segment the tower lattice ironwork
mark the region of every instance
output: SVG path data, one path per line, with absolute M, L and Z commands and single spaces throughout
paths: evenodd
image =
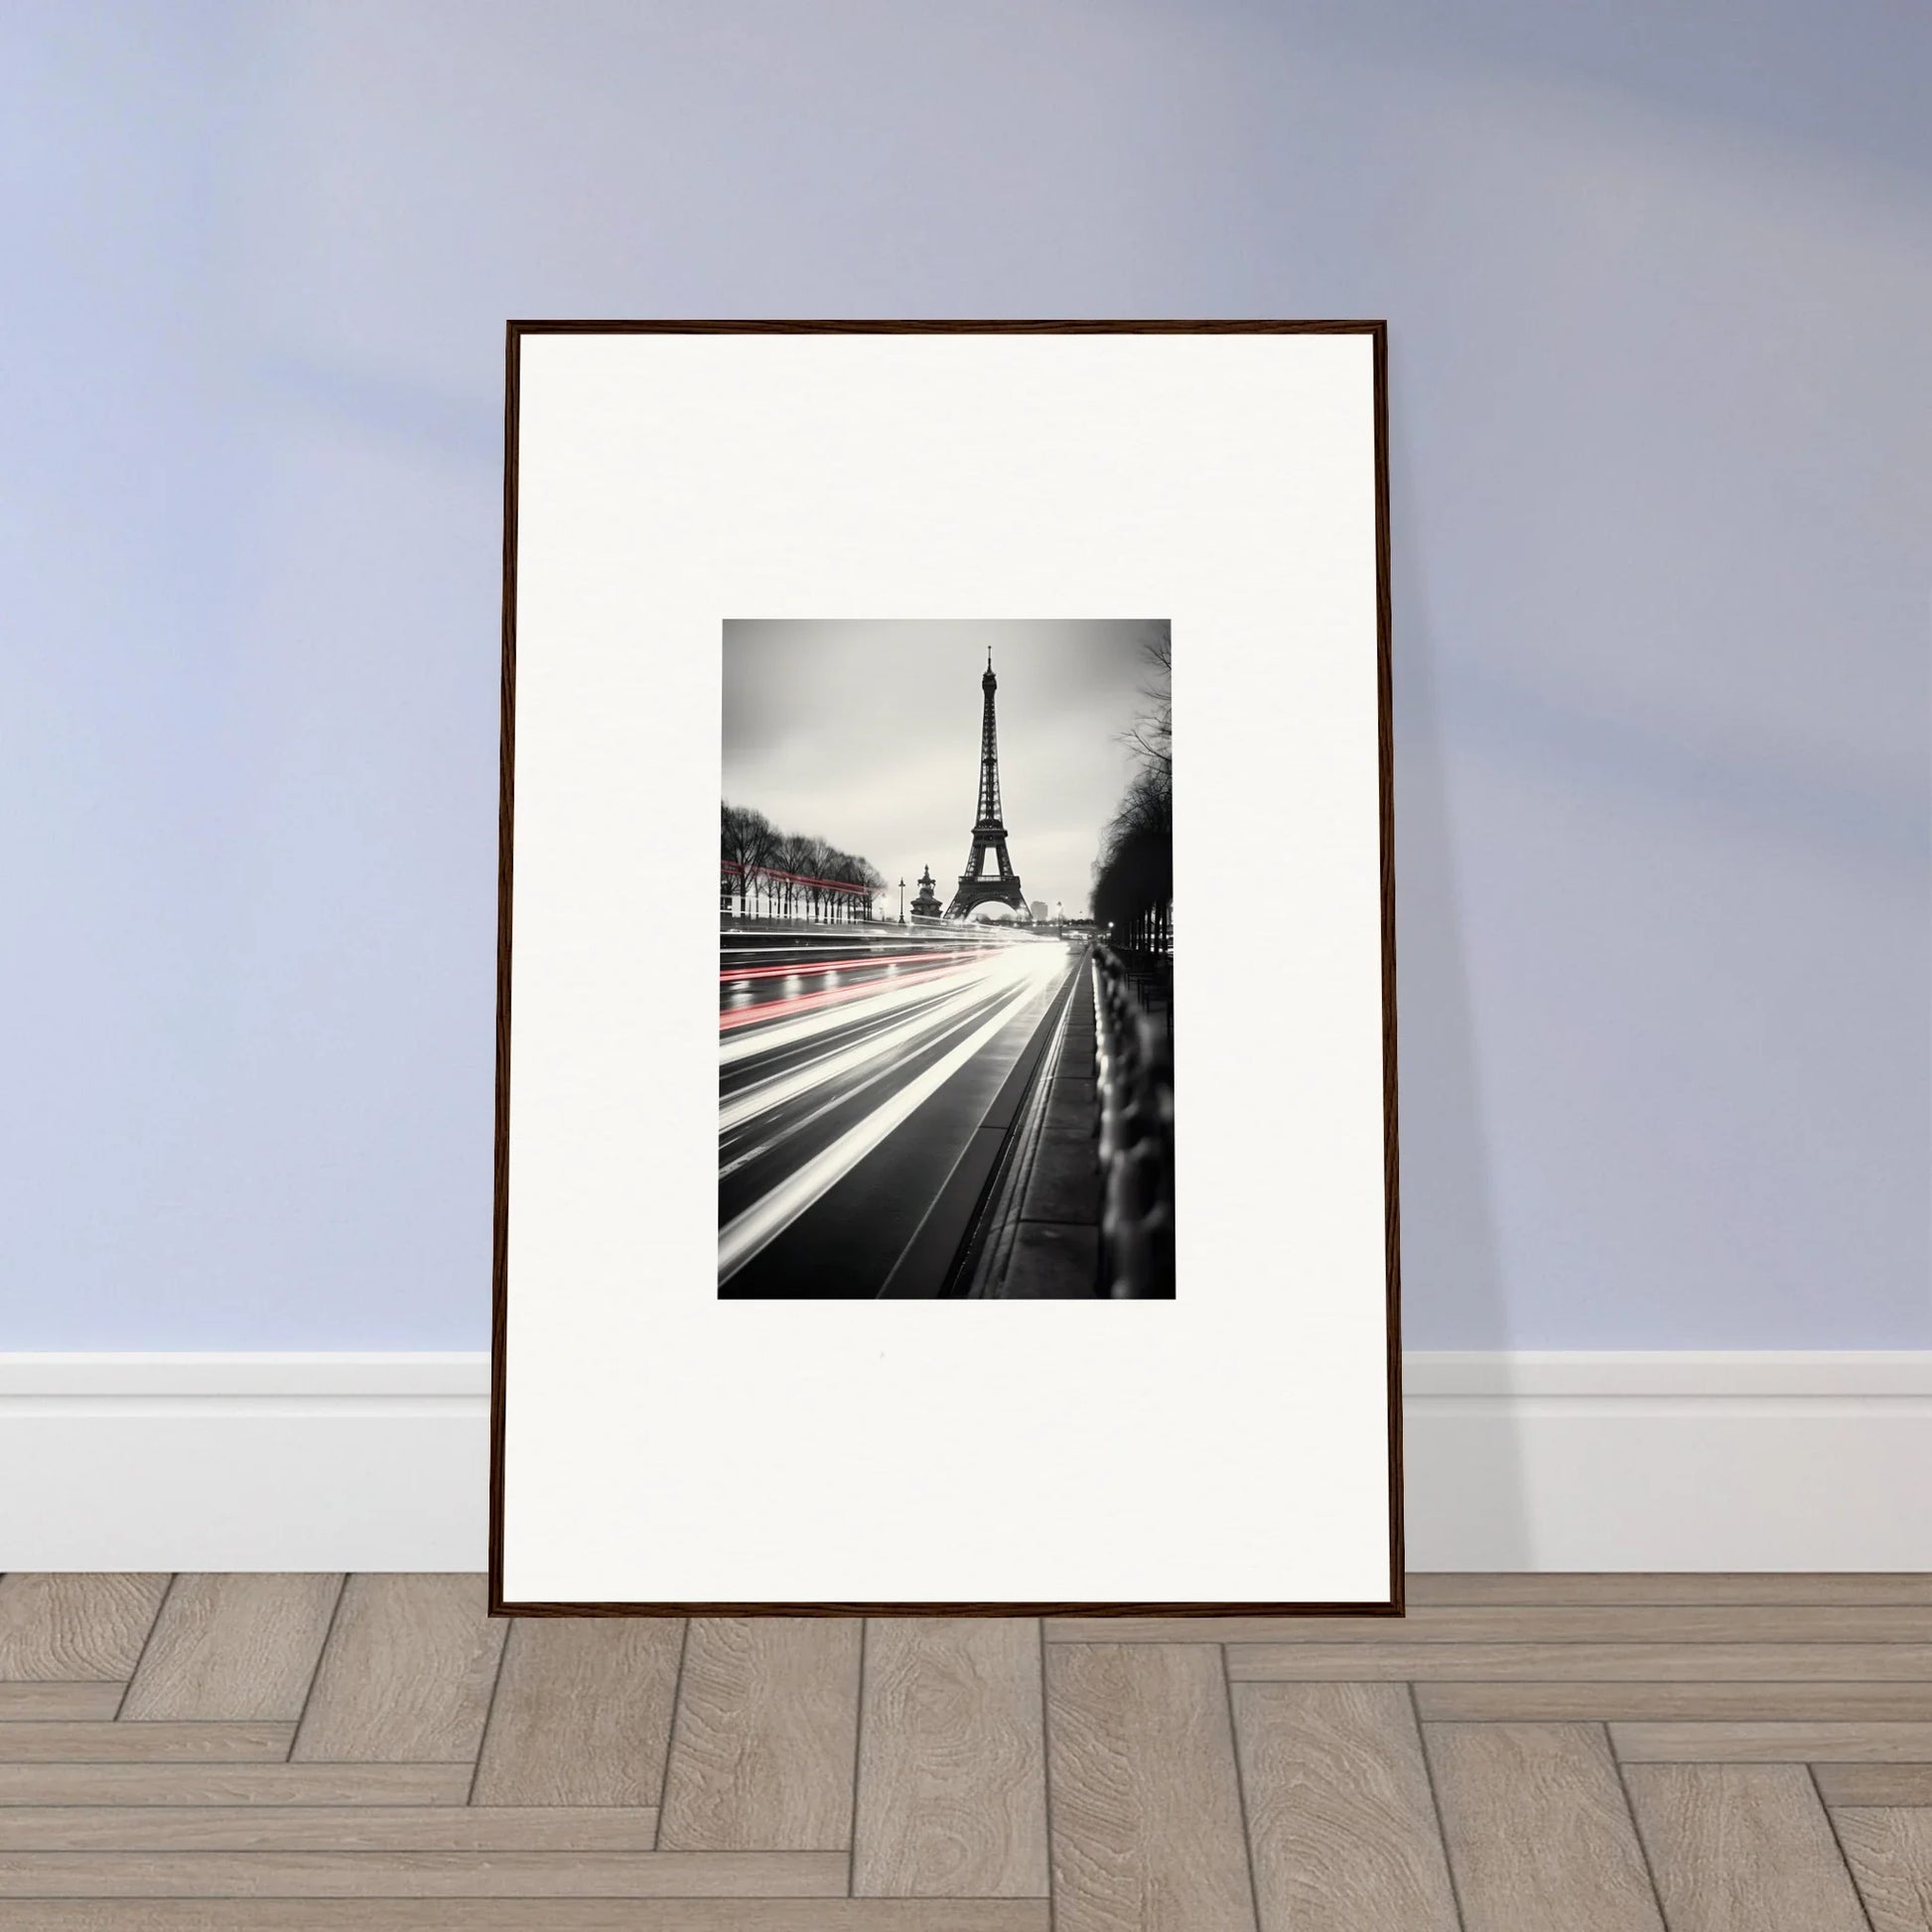
M 983 720 L 978 800 L 969 861 L 944 916 L 963 919 L 985 904 L 1004 904 L 1025 917 L 1028 910 L 1020 880 L 1012 867 L 1002 815 L 997 740 L 996 705 L 997 682 L 989 649 L 987 667 L 982 679 Z M 985 869 L 989 856 L 995 866 L 990 875 Z

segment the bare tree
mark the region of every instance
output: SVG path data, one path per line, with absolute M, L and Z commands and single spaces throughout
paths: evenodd
M 775 864 L 787 877 L 781 882 L 782 890 L 783 916 L 790 918 L 799 916 L 803 897 L 798 878 L 810 872 L 812 859 L 812 840 L 793 834 L 784 836 L 779 842 Z
M 1094 867 L 1093 915 L 1112 926 L 1117 943 L 1134 952 L 1165 956 L 1172 952 L 1173 853 L 1173 784 L 1171 667 L 1171 630 L 1160 624 L 1141 644 L 1148 672 L 1141 690 L 1146 709 L 1123 738 L 1133 748 L 1139 767 L 1103 837 L 1101 855 Z
M 1140 694 L 1146 709 L 1123 736 L 1144 763 L 1172 775 L 1172 635 L 1170 626 L 1163 624 L 1153 627 L 1141 644 L 1145 670 Z
M 850 863 L 847 856 L 836 848 L 828 846 L 818 868 L 819 876 L 824 883 L 821 888 L 827 921 L 836 921 L 843 918 L 845 910 L 845 896 L 834 889 L 846 879 Z
M 721 858 L 725 863 L 721 909 L 730 912 L 735 895 L 741 917 L 756 899 L 761 898 L 766 911 L 781 916 L 847 922 L 873 916 L 873 896 L 885 887 L 883 876 L 865 859 L 842 851 L 817 836 L 779 833 L 760 812 L 725 802 L 721 808 Z
M 1094 870 L 1093 914 L 1114 927 L 1116 939 L 1128 950 L 1159 954 L 1170 951 L 1173 889 L 1172 786 L 1164 774 L 1150 767 L 1137 775 L 1106 833 L 1101 857 Z
M 721 860 L 740 869 L 737 875 L 738 909 L 741 916 L 745 914 L 756 872 L 770 864 L 777 844 L 777 833 L 762 814 L 752 808 L 735 806 L 726 801 L 721 807 Z
M 817 920 L 828 916 L 827 897 L 823 883 L 831 856 L 831 849 L 826 841 L 816 835 L 806 835 L 802 841 L 803 861 L 800 869 L 805 878 L 804 892 L 809 909 L 809 916 Z

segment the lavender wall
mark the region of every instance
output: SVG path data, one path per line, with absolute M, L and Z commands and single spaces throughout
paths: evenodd
M 1927 603 L 1932 497 L 1932 15 L 1905 0 L 1557 8 L 1532 0 L 1168 0 L 1155 4 L 807 0 L 91 5 L 16 0 L 0 14 L 0 196 L 3 200 L 0 834 L 5 839 L 4 1348 L 475 1347 L 486 1341 L 501 324 L 507 315 L 1377 315 L 1392 321 L 1406 1258 L 1409 1339 L 1420 1346 L 1932 1347 L 1932 714 Z

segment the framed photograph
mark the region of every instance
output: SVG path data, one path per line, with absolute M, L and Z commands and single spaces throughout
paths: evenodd
M 1402 1567 L 1385 327 L 1376 322 L 511 323 L 507 363 L 490 1556 L 491 1605 L 508 1614 L 1399 1612 Z

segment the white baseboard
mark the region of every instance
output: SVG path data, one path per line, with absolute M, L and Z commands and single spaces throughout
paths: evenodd
M 1409 1564 L 1413 1570 L 1932 1570 L 1932 1352 L 1813 1353 L 1412 1353 L 1405 1362 Z M 477 1570 L 484 1565 L 487 1362 L 483 1354 L 0 1354 L 0 1570 Z
M 1414 1354 L 1405 1363 L 1408 1560 L 1411 1570 L 1581 1571 L 1919 1571 L 1932 1569 L 1932 1352 L 1671 1352 Z
M 0 1359 L 0 1568 L 20 1570 L 480 1571 L 486 1561 L 487 1357 L 467 1353 L 11 1354 Z

